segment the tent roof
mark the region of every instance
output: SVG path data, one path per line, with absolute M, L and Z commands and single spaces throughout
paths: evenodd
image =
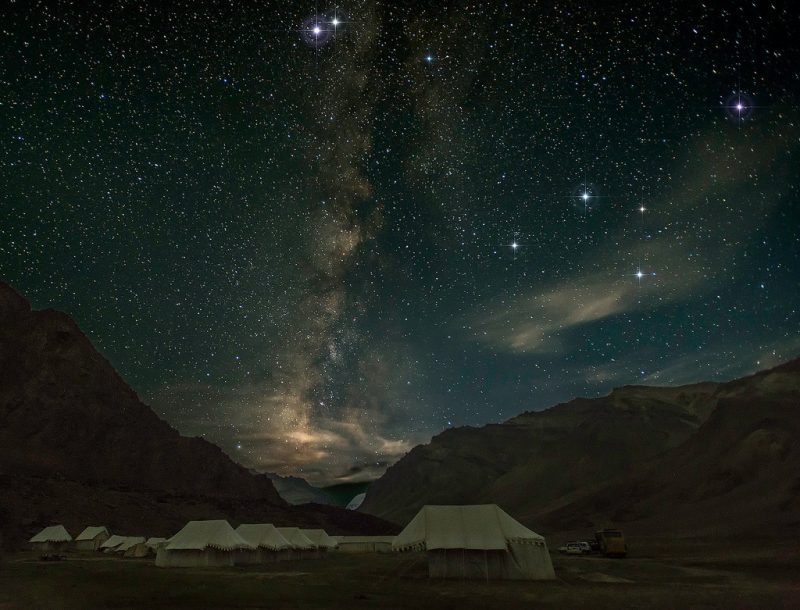
M 142 544 L 146 541 L 144 537 L 126 537 L 124 541 L 120 545 L 116 547 L 115 551 L 126 551 L 137 544 Z
M 277 530 L 286 540 L 292 547 L 289 548 L 305 550 L 315 549 L 316 547 L 314 543 L 297 527 L 278 527 Z
M 250 549 L 254 548 L 248 543 L 224 520 L 210 520 L 206 521 L 190 521 L 176 534 L 171 538 L 168 544 L 164 547 L 167 551 L 186 550 L 204 550 L 209 547 L 227 551 L 242 549 Z
M 290 543 L 285 539 L 273 524 L 241 524 L 235 531 L 247 542 L 253 546 L 275 550 L 287 549 L 291 547 Z
M 152 548 L 166 541 L 166 538 L 160 537 L 151 537 L 147 539 L 145 543 L 147 547 Z
M 108 535 L 109 533 L 106 527 L 102 526 L 88 526 L 74 539 L 77 541 L 85 541 L 92 540 L 99 535 L 104 534 Z
M 118 535 L 111 535 L 99 548 L 104 549 L 114 548 L 121 544 L 125 541 L 126 537 Z
M 338 542 L 333 537 L 329 536 L 325 530 L 321 529 L 302 529 L 301 532 L 315 545 L 319 548 L 335 548 L 338 546 Z
M 345 543 L 393 543 L 396 537 L 394 536 L 350 536 L 344 535 L 342 536 L 336 536 L 332 537 L 340 544 Z
M 540 544 L 544 542 L 544 538 L 520 524 L 495 504 L 483 505 L 437 506 L 425 505 L 396 538 L 393 544 L 393 549 L 400 550 L 416 548 L 431 550 L 436 549 L 506 550 L 508 542 Z
M 55 525 L 47 527 L 31 538 L 29 542 L 35 543 L 40 542 L 40 543 L 49 542 L 68 542 L 72 541 L 72 538 L 63 525 Z

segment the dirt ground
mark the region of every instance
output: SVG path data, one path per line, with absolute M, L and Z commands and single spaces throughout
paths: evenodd
M 490 608 L 577 608 L 588 609 L 678 608 L 719 609 L 800 608 L 800 545 L 764 549 L 756 544 L 744 549 L 731 546 L 671 545 L 654 541 L 625 559 L 553 555 L 557 580 L 550 582 L 429 581 L 423 554 L 348 555 L 334 554 L 325 559 L 285 562 L 242 568 L 200 568 L 164 569 L 155 567 L 152 559 L 123 559 L 89 554 L 71 555 L 63 562 L 41 562 L 31 553 L 6 555 L 0 565 L 0 610 L 23 608 L 241 608 L 334 609 L 383 608 L 443 609 Z

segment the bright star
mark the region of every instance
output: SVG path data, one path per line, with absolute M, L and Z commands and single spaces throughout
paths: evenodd
M 317 36 L 321 33 L 321 29 L 319 26 L 315 26 L 313 29 L 313 33 Z
M 643 205 L 641 206 L 640 206 L 639 210 L 642 214 L 643 213 L 647 210 L 646 209 Z
M 514 249 L 516 250 L 519 246 L 520 245 L 515 242 L 514 241 L 511 245 L 512 249 Z
M 340 22 L 337 17 L 336 19 L 334 16 L 334 18 L 331 22 L 331 24 L 335 27 L 339 25 Z
M 589 193 L 588 192 L 584 192 L 582 195 L 582 199 L 585 201 L 587 201 L 590 197 Z
M 433 57 L 430 55 L 429 55 L 425 57 L 426 62 L 430 63 L 431 61 L 432 63 Z

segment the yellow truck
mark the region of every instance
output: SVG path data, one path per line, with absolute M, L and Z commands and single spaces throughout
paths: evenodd
M 627 545 L 622 531 L 615 529 L 606 529 L 595 532 L 595 538 L 600 551 L 607 557 L 625 557 L 627 554 Z

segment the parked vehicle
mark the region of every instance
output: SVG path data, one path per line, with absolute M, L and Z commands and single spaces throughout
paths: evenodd
M 595 537 L 602 553 L 608 557 L 625 557 L 627 554 L 627 545 L 622 531 L 614 529 L 605 529 L 595 533 Z

